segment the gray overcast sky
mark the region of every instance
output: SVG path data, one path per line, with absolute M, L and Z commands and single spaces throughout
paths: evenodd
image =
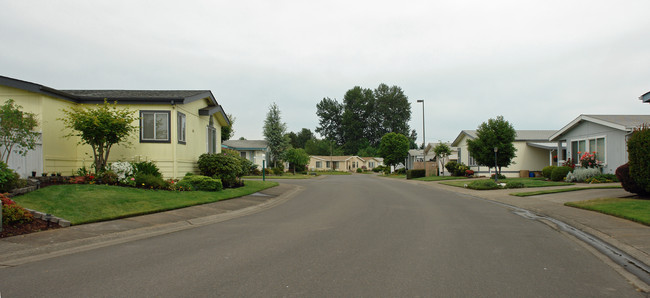
M 263 121 L 271 103 L 276 102 L 290 131 L 317 127 L 316 105 L 324 96 L 341 100 L 345 92 L 355 86 L 374 89 L 381 83 L 400 86 L 412 104 L 411 128 L 418 130 L 418 144 L 422 142 L 422 106 L 415 101 L 425 99 L 426 142 L 451 141 L 464 129 L 474 129 L 487 119 L 502 115 L 518 129 L 559 129 L 581 114 L 649 114 L 650 106 L 637 99 L 650 88 L 650 1 L 551 0 L 433 1 L 276 1 L 121 1 L 18 1 L 0 0 L 0 74 L 60 89 L 210 89 L 227 113 L 235 115 L 235 138 L 262 139 Z

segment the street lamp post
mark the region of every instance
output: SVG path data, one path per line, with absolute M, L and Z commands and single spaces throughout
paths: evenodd
M 422 103 L 423 117 L 423 142 L 422 149 L 424 149 L 426 140 L 425 135 L 425 123 L 424 106 L 424 100 L 417 100 L 418 103 Z
M 495 159 L 495 183 L 498 183 L 498 179 L 497 162 L 497 157 L 498 147 L 494 147 Z
M 263 181 L 265 181 L 265 165 L 266 157 L 263 153 L 262 157 L 263 159 L 262 171 Z

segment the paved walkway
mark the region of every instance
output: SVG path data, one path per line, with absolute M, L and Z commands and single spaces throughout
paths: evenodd
M 0 239 L 0 267 L 12 266 L 37 260 L 135 240 L 226 220 L 261 211 L 279 204 L 289 199 L 301 190 L 300 186 L 284 183 L 277 187 L 265 190 L 259 193 L 235 199 L 159 213 L 105 222 L 89 224 Z M 447 191 L 451 191 L 502 203 L 521 208 L 562 221 L 599 238 L 650 266 L 650 227 L 626 220 L 590 211 L 564 206 L 565 202 L 602 198 L 625 197 L 631 195 L 622 189 L 606 189 L 586 190 L 528 197 L 514 197 L 508 193 L 551 189 L 564 187 L 556 187 L 479 191 L 443 185 L 437 182 L 427 182 L 410 180 L 405 182 Z

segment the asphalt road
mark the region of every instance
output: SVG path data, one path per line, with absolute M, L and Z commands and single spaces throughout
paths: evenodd
M 544 224 L 521 217 L 502 206 L 475 198 L 386 178 L 354 175 L 350 176 L 332 176 L 317 180 L 281 181 L 303 185 L 305 190 L 286 203 L 262 212 L 219 223 L 150 238 L 7 268 L 0 269 L 0 295 L 4 297 L 137 297 L 142 296 L 175 297 L 217 296 L 230 297 L 476 297 L 632 297 L 643 296 L 620 275 L 574 240 Z

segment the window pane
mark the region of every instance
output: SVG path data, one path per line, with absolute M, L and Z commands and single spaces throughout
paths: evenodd
M 168 124 L 168 114 L 158 113 L 156 113 L 155 116 L 156 123 L 155 126 L 155 139 L 158 140 L 167 140 L 169 137 L 169 132 L 168 134 L 169 129 Z
M 589 142 L 589 147 L 588 151 L 592 153 L 597 151 L 596 146 L 596 140 L 594 139 L 590 139 Z
M 596 141 L 596 149 L 597 153 L 596 156 L 597 160 L 605 162 L 605 139 L 603 138 L 598 138 Z
M 577 141 L 572 141 L 571 144 L 571 158 L 573 163 L 575 163 L 579 160 L 578 157 L 578 146 Z
M 152 113 L 143 113 L 142 116 L 142 139 L 150 139 L 148 140 L 154 139 L 154 114 Z

